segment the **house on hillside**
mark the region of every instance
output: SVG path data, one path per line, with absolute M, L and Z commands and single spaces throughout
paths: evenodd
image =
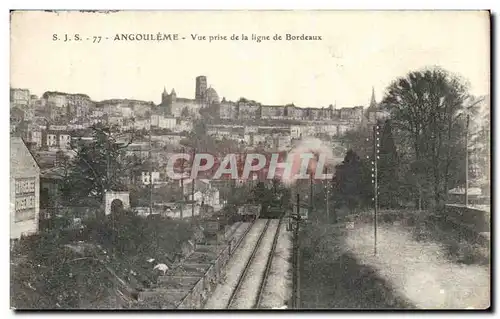
M 218 189 L 212 186 L 209 180 L 202 179 L 198 179 L 194 180 L 194 200 L 193 198 L 193 179 L 189 179 L 184 181 L 184 194 L 186 194 L 188 199 L 195 201 L 197 205 L 207 205 L 218 209 L 220 205 L 220 193 Z
M 22 236 L 30 235 L 38 232 L 39 228 L 40 175 L 40 168 L 24 142 L 20 137 L 11 137 L 10 142 L 10 239 L 18 239 Z

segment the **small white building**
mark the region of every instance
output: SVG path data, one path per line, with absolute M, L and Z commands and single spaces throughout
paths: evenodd
M 176 119 L 173 117 L 161 117 L 159 118 L 158 127 L 161 128 L 168 129 L 174 131 L 176 127 L 177 123 L 177 119 Z
M 59 137 L 59 147 L 62 149 L 66 149 L 70 148 L 71 136 L 68 134 L 60 134 Z
M 57 136 L 56 134 L 47 134 L 46 146 L 47 145 L 49 147 L 53 147 L 58 145 Z
M 151 184 L 150 183 L 150 179 L 152 176 L 153 184 L 157 184 L 160 180 L 160 172 L 151 172 L 151 175 L 150 172 L 141 172 L 141 180 L 142 184 L 147 185 Z

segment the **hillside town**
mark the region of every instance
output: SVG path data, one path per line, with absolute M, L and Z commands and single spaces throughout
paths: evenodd
M 448 141 L 450 170 L 443 185 L 440 176 L 430 174 L 433 162 L 413 161 L 411 147 L 400 143 L 397 148 L 393 132 L 403 132 L 393 121 L 399 114 L 391 108 L 391 91 L 378 103 L 373 88 L 366 105 L 339 107 L 335 104 L 319 108 L 284 105 L 267 105 L 243 97 L 236 101 L 222 100 L 204 75 L 195 78 L 194 99 L 177 97 L 175 89 L 163 89 L 160 102 L 119 99 L 95 101 L 86 94 L 48 91 L 37 97 L 27 89 L 11 88 L 10 114 L 11 202 L 11 240 L 14 304 L 22 308 L 73 308 L 208 309 L 288 306 L 299 307 L 298 295 L 306 294 L 315 281 L 309 278 L 301 291 L 286 273 L 300 269 L 296 249 L 308 249 L 310 243 L 299 243 L 299 220 L 314 220 L 304 231 L 321 224 L 334 225 L 347 222 L 347 229 L 354 229 L 353 217 L 375 205 L 395 215 L 386 218 L 406 219 L 408 211 L 458 211 L 467 209 L 489 214 L 489 97 L 471 97 L 463 102 L 479 110 L 465 120 L 458 115 L 457 141 L 462 140 L 463 124 L 470 133 L 465 135 L 468 155 L 461 155 L 464 150 L 460 143 Z M 283 180 L 239 177 L 235 179 L 197 178 L 191 175 L 194 159 L 180 162 L 180 178 L 171 178 L 168 172 L 170 158 L 183 154 L 209 154 L 217 159 L 233 153 L 243 155 L 266 152 L 284 154 L 308 152 L 329 154 L 333 179 L 318 181 L 293 181 L 293 186 Z M 265 236 L 270 257 L 278 245 L 287 257 L 273 279 L 254 256 Z M 239 285 L 252 285 L 245 271 L 259 266 L 265 274 L 255 300 L 249 303 Z M 92 265 L 68 265 L 72 260 L 94 260 L 107 275 L 92 275 Z M 261 299 L 264 291 L 285 287 L 281 297 Z M 410 307 L 408 302 L 388 291 L 393 306 Z M 473 226 L 483 235 L 488 226 L 481 224 Z M 62 258 L 66 260 L 54 269 L 47 266 Z M 467 174 L 462 174 L 465 156 Z M 49 267 L 42 273 L 37 267 Z M 283 283 L 277 286 L 271 280 Z
M 63 203 L 57 201 L 57 183 L 64 178 L 64 164 L 76 154 L 70 143 L 77 140 L 91 140 L 93 135 L 92 127 L 96 125 L 114 127 L 119 135 L 118 142 L 127 142 L 126 155 L 139 163 L 130 174 L 128 182 L 137 189 L 147 189 L 151 178 L 160 195 L 162 189 L 169 188 L 169 198 L 154 198 L 154 206 L 165 207 L 182 198 L 178 196 L 183 193 L 187 196 L 190 191 L 192 180 L 185 180 L 182 186 L 176 181 L 169 181 L 165 168 L 169 155 L 181 149 L 188 153 L 194 147 L 187 142 L 193 134 L 206 134 L 218 142 L 232 142 L 240 149 L 260 149 L 268 151 L 289 151 L 299 140 L 310 137 L 319 138 L 333 147 L 340 147 L 340 138 L 346 131 L 373 124 L 376 117 L 381 118 L 385 114 L 378 108 L 374 93 L 367 97 L 368 107 L 360 106 L 337 108 L 331 105 L 323 108 L 305 108 L 292 105 L 266 105 L 244 98 L 234 102 L 219 97 L 215 89 L 208 85 L 206 76 L 198 76 L 195 81 L 194 99 L 178 97 L 173 87 L 169 94 L 164 87 L 160 103 L 125 99 L 114 99 L 94 102 L 88 95 L 80 93 L 46 92 L 41 97 L 31 94 L 28 89 L 11 88 L 11 136 L 19 138 L 13 147 L 30 150 L 39 168 L 40 195 L 25 205 L 39 207 L 42 216 L 50 216 Z M 203 203 L 219 210 L 224 201 L 214 181 L 195 181 L 194 194 L 196 209 Z M 149 204 L 140 199 L 133 203 L 138 211 L 147 210 Z M 205 133 L 195 132 L 196 125 L 201 122 L 205 123 Z M 21 232 L 13 232 L 11 236 L 18 237 Z M 174 209 L 172 216 L 181 212 Z M 133 138 L 128 144 L 131 134 Z
M 481 312 L 493 310 L 491 235 L 492 222 L 491 131 L 491 10 L 268 10 L 15 10 L 9 11 L 10 33 L 9 228 L 10 312 L 36 311 L 219 310 L 350 310 L 463 310 Z

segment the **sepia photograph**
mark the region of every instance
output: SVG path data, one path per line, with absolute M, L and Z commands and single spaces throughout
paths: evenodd
M 330 310 L 491 310 L 491 61 L 491 12 L 486 10 L 441 11 L 239 10 L 230 11 L 10 10 L 10 308 L 14 310 L 267 310 L 271 311 Z

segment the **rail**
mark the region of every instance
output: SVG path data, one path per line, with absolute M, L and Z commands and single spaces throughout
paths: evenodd
M 280 218 L 278 223 L 277 230 L 275 233 L 272 245 L 266 265 L 262 280 L 259 287 L 257 299 L 255 304 L 253 308 L 259 308 L 262 300 L 265 284 L 266 286 L 268 276 L 272 265 L 272 262 L 276 248 L 280 232 L 281 222 L 282 224 L 282 218 Z
M 229 309 L 234 301 L 236 296 L 242 285 L 247 273 L 249 268 L 252 263 L 255 256 L 267 230 L 271 220 L 269 219 L 266 223 L 264 228 L 261 233 L 255 246 L 249 258 L 246 263 L 243 271 L 240 276 L 239 275 L 238 281 L 236 286 L 232 292 L 230 297 L 226 308 L 228 308 Z
M 299 262 L 300 258 L 299 256 L 300 252 L 299 243 L 299 222 L 295 220 L 293 240 L 292 259 L 292 273 L 293 271 L 292 280 L 292 309 L 300 309 L 300 287 L 299 289 L 300 281 L 300 266 Z
M 246 236 L 257 220 L 258 219 L 254 219 L 251 223 L 247 228 L 243 234 L 239 238 L 233 250 L 233 247 L 230 252 L 230 255 L 239 247 L 243 240 Z M 245 224 L 243 223 L 237 228 L 242 227 L 241 225 Z
M 244 232 L 238 239 L 236 244 L 234 248 L 232 246 L 229 251 L 229 256 L 231 256 L 234 252 L 240 245 L 241 243 L 248 233 L 253 226 L 256 221 L 256 218 L 255 220 L 251 222 L 251 223 Z M 243 222 L 232 232 L 231 237 L 233 237 L 236 232 L 239 228 L 244 226 L 246 223 Z M 222 255 L 222 250 L 219 255 L 219 253 L 217 253 L 216 257 L 216 261 L 220 256 L 221 253 Z M 181 304 L 183 300 L 187 298 L 188 294 L 182 299 Z M 204 302 L 201 308 L 205 308 L 205 304 Z M 209 299 L 208 295 L 205 301 Z M 210 267 L 207 271 L 207 272 L 210 271 Z

